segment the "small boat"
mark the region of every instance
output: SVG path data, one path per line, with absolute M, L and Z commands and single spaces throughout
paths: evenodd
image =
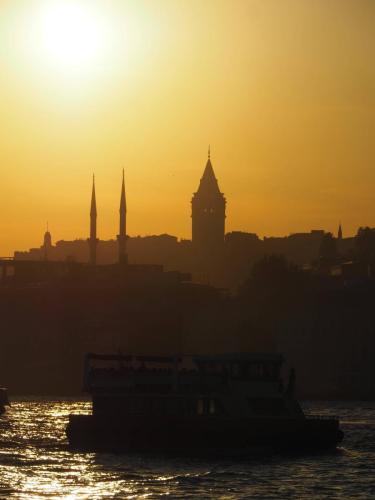
M 6 406 L 10 406 L 9 400 L 8 398 L 7 389 L 3 388 L 0 387 L 0 415 L 4 413 L 6 409 Z
M 293 369 L 285 386 L 281 377 L 282 355 L 269 353 L 237 353 L 211 356 L 179 356 L 167 357 L 155 356 L 111 355 L 88 354 L 85 361 L 84 378 L 84 388 L 92 397 L 92 415 L 70 415 L 66 431 L 70 446 L 75 449 L 98 451 L 133 451 L 180 454 L 185 455 L 244 455 L 259 450 L 282 452 L 320 451 L 335 448 L 344 438 L 337 418 L 306 417 L 294 395 L 295 375 Z

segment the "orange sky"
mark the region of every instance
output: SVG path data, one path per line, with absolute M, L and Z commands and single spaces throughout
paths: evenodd
M 359 225 L 375 226 L 375 1 L 366 0 L 75 0 L 74 5 L 67 0 L 2 0 L 0 4 L 0 166 L 1 170 L 0 221 L 0 255 L 11 255 L 13 250 L 40 246 L 47 219 L 54 240 L 87 237 L 92 171 L 97 175 L 98 237 L 105 239 L 116 236 L 122 170 L 125 166 L 128 203 L 128 230 L 130 235 L 167 232 L 182 237 L 190 237 L 190 199 L 196 189 L 206 161 L 207 147 L 211 142 L 212 161 L 221 189 L 228 199 L 227 230 L 243 230 L 265 235 L 278 235 L 318 228 L 335 231 L 341 219 L 345 234 L 354 233 Z

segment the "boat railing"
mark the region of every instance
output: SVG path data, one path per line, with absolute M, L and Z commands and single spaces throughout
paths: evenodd
M 328 415 L 314 414 L 310 414 L 306 412 L 305 414 L 307 419 L 312 420 L 339 420 L 339 417 L 336 415 Z

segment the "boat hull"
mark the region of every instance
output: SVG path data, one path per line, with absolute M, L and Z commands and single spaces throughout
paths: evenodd
M 71 415 L 66 431 L 71 448 L 88 451 L 135 451 L 165 453 L 169 452 L 186 455 L 229 453 L 236 451 L 240 454 L 261 449 L 271 450 L 277 452 L 307 452 L 334 449 L 344 438 L 337 419 L 283 418 L 218 418 L 213 417 L 167 418 L 149 418 L 138 416 L 122 418 L 101 418 L 91 415 Z

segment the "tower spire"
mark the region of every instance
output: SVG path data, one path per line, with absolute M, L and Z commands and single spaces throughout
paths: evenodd
M 119 263 L 125 264 L 127 263 L 126 244 L 126 219 L 127 209 L 126 200 L 125 185 L 124 168 L 122 174 L 122 182 L 120 202 L 119 215 L 119 233 L 117 237 L 118 241 L 119 249 Z
M 89 246 L 89 251 L 90 255 L 89 257 L 89 261 L 91 265 L 96 265 L 96 253 L 98 240 L 97 237 L 97 211 L 96 204 L 95 181 L 95 177 L 93 173 L 92 184 L 91 204 L 90 213 L 90 236 L 88 240 Z
M 211 155 L 210 146 L 209 144 L 208 153 L 208 157 L 204 171 L 198 189 L 198 194 L 203 192 L 207 194 L 209 193 L 215 196 L 221 194 L 211 161 Z

